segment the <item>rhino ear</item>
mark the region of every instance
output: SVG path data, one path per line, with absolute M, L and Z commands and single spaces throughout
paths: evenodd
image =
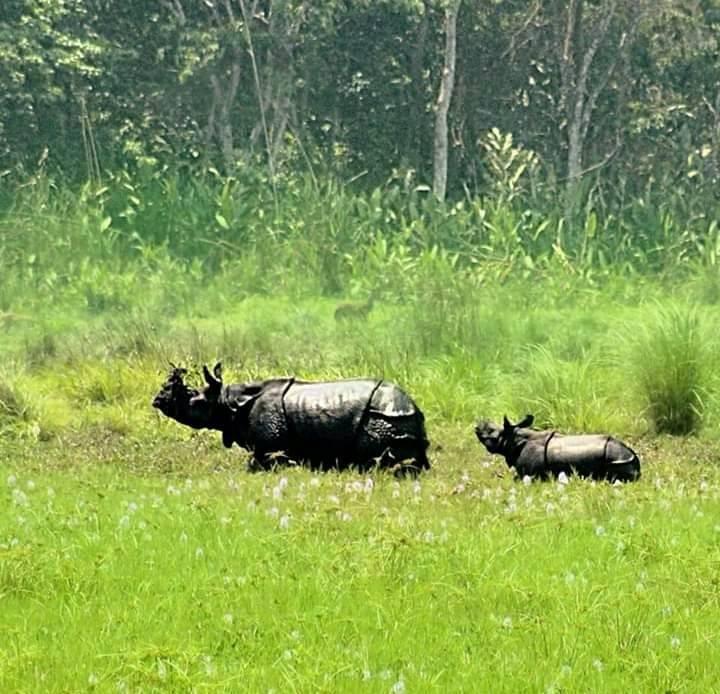
M 531 427 L 534 421 L 534 416 L 531 414 L 527 414 L 517 425 L 518 428 L 522 428 Z
M 221 385 L 221 381 L 216 378 L 216 376 L 211 373 L 207 366 L 208 365 L 203 365 L 203 374 L 207 384 L 211 386 L 217 386 Z
M 217 380 L 221 382 L 222 382 L 222 362 L 218 361 L 215 365 L 213 369 L 213 373 Z
M 217 378 L 209 370 L 205 364 L 203 367 L 203 373 L 208 386 L 206 394 L 211 397 L 219 397 L 222 386 L 222 381 Z

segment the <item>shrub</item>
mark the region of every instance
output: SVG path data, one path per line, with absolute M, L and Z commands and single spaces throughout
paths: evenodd
M 637 380 L 650 424 L 656 432 L 677 435 L 697 433 L 701 426 L 704 406 L 703 399 L 707 374 L 703 330 L 699 316 L 695 309 L 684 306 L 672 306 L 668 308 L 659 307 L 652 312 L 636 338 L 634 363 Z

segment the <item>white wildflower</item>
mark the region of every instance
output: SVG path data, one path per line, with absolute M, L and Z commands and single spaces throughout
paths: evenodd
M 201 659 L 202 661 L 204 670 L 206 675 L 210 677 L 214 676 L 215 672 L 215 668 L 214 664 L 212 660 L 212 656 L 208 655 L 203 655 Z
M 15 487 L 12 492 L 12 498 L 13 502 L 16 506 L 20 506 L 24 507 L 28 506 L 29 502 L 27 495 L 21 490 Z
M 405 694 L 406 688 L 404 680 L 401 678 L 395 682 L 391 688 L 391 694 Z

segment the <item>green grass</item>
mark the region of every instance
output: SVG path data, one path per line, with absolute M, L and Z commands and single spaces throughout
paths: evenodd
M 397 191 L 354 197 L 341 188 L 285 190 L 276 218 L 267 199 L 228 184 L 219 197 L 203 182 L 137 187 L 120 176 L 103 191 L 27 187 L 0 223 L 0 691 L 15 691 L 490 692 L 713 691 L 720 676 L 714 639 L 720 625 L 716 571 L 720 562 L 720 382 L 712 345 L 717 328 L 714 254 L 683 250 L 684 265 L 672 276 L 672 257 L 653 275 L 659 248 L 646 228 L 647 256 L 624 222 L 612 228 L 593 218 L 593 233 L 574 252 L 542 214 L 500 204 L 404 205 Z M 433 470 L 416 481 L 289 469 L 270 474 L 248 474 L 245 452 L 223 449 L 217 434 L 184 428 L 149 407 L 171 363 L 184 364 L 198 380 L 199 366 L 222 359 L 229 382 L 291 374 L 304 378 L 383 376 L 405 387 L 426 414 Z M 582 481 L 526 485 L 512 480 L 502 460 L 487 456 L 472 434 L 477 419 L 517 418 L 528 412 L 561 431 L 605 431 L 626 439 L 644 460 L 641 481 L 624 487 Z M 364 300 L 372 292 L 376 302 L 367 320 L 335 322 L 334 309 L 344 300 Z
M 435 469 L 418 481 L 399 482 L 386 475 L 313 474 L 299 469 L 253 476 L 241 470 L 241 454 L 225 452 L 211 434 L 136 444 L 131 437 L 78 434 L 61 443 L 13 448 L 12 462 L 1 465 L 0 588 L 3 601 L 0 683 L 5 691 L 127 690 L 185 691 L 196 687 L 229 691 L 401 691 L 401 680 L 408 691 L 662 691 L 711 691 L 717 678 L 713 641 L 720 619 L 717 591 L 719 474 L 704 445 L 684 450 L 670 439 L 638 446 L 647 466 L 641 483 L 620 487 L 588 483 L 518 485 L 503 473 L 503 464 L 482 454 L 467 432 L 450 427 L 439 430 L 447 449 L 434 455 Z

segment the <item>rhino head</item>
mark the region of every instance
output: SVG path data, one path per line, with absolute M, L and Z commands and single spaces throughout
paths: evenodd
M 528 414 L 521 421 L 516 424 L 511 423 L 506 416 L 503 419 L 503 426 L 501 427 L 489 421 L 483 421 L 479 422 L 475 429 L 476 436 L 489 453 L 506 456 L 511 453 L 517 442 L 518 436 L 518 430 L 532 426 L 534 419 L 534 415 Z
M 196 428 L 222 429 L 221 423 L 222 365 L 217 362 L 211 374 L 206 365 L 202 367 L 207 385 L 201 390 L 190 388 L 184 383 L 184 377 L 187 373 L 186 369 L 175 366 L 151 404 L 165 415 L 183 424 Z
M 223 444 L 229 448 L 236 442 L 242 446 L 246 445 L 248 411 L 262 390 L 262 383 L 234 384 L 225 387 L 222 378 L 222 364 L 218 361 L 211 372 L 207 365 L 203 365 L 204 386 L 201 390 L 188 388 L 182 377 L 188 372 L 184 369 L 174 367 L 166 382 L 154 399 L 152 404 L 167 416 L 181 423 L 197 429 L 205 428 L 221 431 Z

